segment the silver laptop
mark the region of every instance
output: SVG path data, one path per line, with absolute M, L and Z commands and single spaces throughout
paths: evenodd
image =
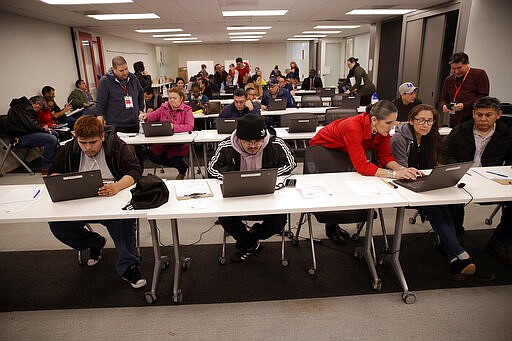
M 286 130 L 290 133 L 312 132 L 316 132 L 316 130 L 318 123 L 318 119 L 316 118 L 294 118 L 289 120 L 289 126 Z
M 277 179 L 277 169 L 260 169 L 262 170 L 250 171 L 239 171 L 227 172 L 223 174 L 223 184 L 221 184 L 221 189 L 224 197 L 232 197 L 256 195 L 269 194 L 274 193 Z
M 152 122 L 142 123 L 143 130 L 146 137 L 165 136 L 169 136 L 173 135 L 173 130 L 169 121 L 166 121 L 162 122 Z
M 287 101 L 286 99 L 282 98 L 270 98 L 268 107 L 268 111 L 284 110 L 286 109 Z
M 393 180 L 396 184 L 406 188 L 415 192 L 421 192 L 455 186 L 473 164 L 473 160 L 468 162 L 436 166 L 429 175 L 413 180 L 407 180 L 403 179 L 399 180 Z
M 57 202 L 69 200 L 79 199 L 98 196 L 98 189 L 103 186 L 103 182 L 100 170 L 91 170 L 93 171 L 76 172 L 43 177 L 44 182 L 49 193 L 50 197 L 53 202 Z
M 236 129 L 237 125 L 237 119 L 235 118 L 217 118 L 215 122 L 216 122 L 216 126 L 218 134 L 230 134 Z

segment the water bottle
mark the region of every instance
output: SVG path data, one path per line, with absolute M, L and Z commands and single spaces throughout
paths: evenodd
M 374 92 L 371 98 L 371 103 L 372 105 L 378 102 L 379 100 L 378 96 L 376 92 Z

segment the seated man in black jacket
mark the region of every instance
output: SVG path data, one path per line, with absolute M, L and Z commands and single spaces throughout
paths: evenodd
M 230 137 L 220 143 L 208 166 L 208 171 L 210 175 L 219 179 L 223 179 L 223 173 L 230 171 L 267 169 L 272 168 L 278 168 L 278 176 L 288 174 L 296 167 L 296 163 L 290 150 L 284 141 L 268 134 L 264 117 L 252 114 L 247 114 L 238 120 L 237 128 Z M 242 216 L 220 217 L 219 220 L 223 228 L 236 239 L 236 247 L 238 251 L 235 256 L 229 258 L 234 262 L 242 262 L 252 255 L 260 253 L 262 248 L 258 240 L 264 240 L 281 231 L 287 222 L 286 214 L 256 216 L 258 220 L 263 220 L 263 223 L 256 223 L 248 230 L 246 225 L 243 221 L 251 218 Z
M 140 163 L 131 148 L 126 144 L 113 132 L 104 130 L 102 123 L 93 116 L 83 116 L 75 122 L 75 139 L 65 144 L 58 152 L 50 167 L 49 174 L 66 173 L 99 169 L 104 181 L 112 181 L 99 188 L 98 195 L 108 197 L 113 196 L 122 190 L 134 184 L 142 175 Z M 96 220 L 92 219 L 88 221 L 84 221 L 49 222 L 50 229 L 57 239 L 76 250 L 90 249 L 87 266 L 95 266 L 100 260 L 107 240 L 96 232 L 92 232 L 85 228 L 86 223 L 100 223 L 106 227 L 113 240 L 117 250 L 118 258 L 115 266 L 118 274 L 134 288 L 140 288 L 146 285 L 146 281 L 138 269 L 141 263 L 139 258 L 135 255 L 136 233 L 136 219 L 124 219 Z
M 248 99 L 246 90 L 241 88 L 237 88 L 234 92 L 233 96 L 234 98 L 233 103 L 225 106 L 224 107 L 219 115 L 220 118 L 238 118 L 250 113 L 260 115 L 260 106 Z
M 17 99 L 13 99 L 10 104 L 10 108 L 7 115 L 6 124 L 6 134 L 17 139 L 19 147 L 44 147 L 43 156 L 41 167 L 41 174 L 46 175 L 51 161 L 53 159 L 57 146 L 58 141 L 57 137 L 51 134 L 49 126 L 39 126 L 38 121 L 37 112 L 47 104 L 42 96 L 34 96 L 29 100 L 25 97 Z
M 444 142 L 442 155 L 443 163 L 448 164 L 473 160 L 473 167 L 512 165 L 512 129 L 500 120 L 501 113 L 499 100 L 492 97 L 483 97 L 476 101 L 473 108 L 473 119 L 460 124 L 452 130 Z M 506 202 L 500 222 L 487 246 L 487 250 L 505 263 L 512 264 L 512 202 Z M 458 238 L 463 235 L 464 205 L 457 205 L 458 211 L 455 218 Z

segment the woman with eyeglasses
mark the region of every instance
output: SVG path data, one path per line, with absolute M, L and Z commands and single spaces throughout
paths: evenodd
M 391 138 L 391 150 L 397 162 L 402 165 L 419 169 L 431 169 L 439 163 L 442 140 L 439 133 L 440 114 L 434 107 L 426 104 L 421 104 L 412 108 L 409 114 L 408 121 L 400 124 L 395 128 L 395 133 Z M 492 279 L 493 275 L 483 275 L 483 270 L 478 272 L 475 263 L 456 237 L 455 226 L 452 211 L 453 207 L 449 205 L 417 207 L 420 214 L 427 216 L 432 227 L 439 237 L 450 263 L 452 278 L 456 281 L 462 281 L 468 276 L 474 275 L 483 279 Z

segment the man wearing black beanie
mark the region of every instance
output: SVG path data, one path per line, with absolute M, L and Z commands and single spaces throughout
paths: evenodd
M 248 114 L 238 120 L 237 129 L 226 139 L 220 143 L 208 166 L 208 172 L 212 176 L 222 180 L 224 172 L 278 168 L 278 176 L 289 174 L 296 166 L 292 152 L 283 140 L 267 133 L 264 117 L 258 115 Z M 229 234 L 235 238 L 238 251 L 235 256 L 229 258 L 234 262 L 242 262 L 252 255 L 261 252 L 262 247 L 258 241 L 266 239 L 283 230 L 286 223 L 286 214 L 276 214 L 257 216 L 256 220 L 263 220 L 263 223 L 256 223 L 248 230 L 246 224 L 242 221 L 250 218 L 242 216 L 220 217 L 219 220 L 222 226 Z M 252 215 L 250 219 L 255 219 Z

